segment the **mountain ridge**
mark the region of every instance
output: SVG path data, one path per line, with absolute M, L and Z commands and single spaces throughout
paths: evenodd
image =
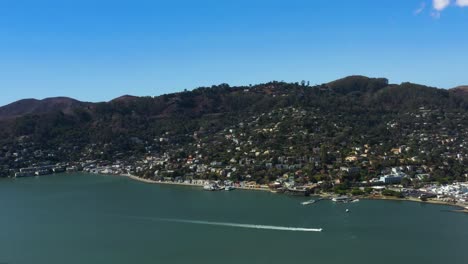
M 448 91 L 450 91 L 458 95 L 463 96 L 467 98 L 468 98 L 468 85 L 463 85 L 465 86 L 460 86 L 453 88 Z
M 22 99 L 4 106 L 0 108 L 0 119 L 6 119 L 18 117 L 29 114 L 42 114 L 58 110 L 62 111 L 66 113 L 70 113 L 74 108 L 87 106 L 92 103 L 82 102 L 72 98 L 66 97 L 49 97 L 51 98 L 40 99 L 42 100 L 32 98 L 26 99 Z
M 146 97 L 142 96 L 124 95 L 105 102 L 84 102 L 73 98 L 65 97 L 53 97 L 42 99 L 22 99 L 0 107 L 0 120 L 12 119 L 32 114 L 41 115 L 56 111 L 60 111 L 69 114 L 73 113 L 73 110 L 77 108 L 92 108 L 104 104 L 113 104 L 117 103 L 129 105 Z M 352 75 L 320 85 L 309 88 L 318 88 L 324 91 L 326 90 L 340 94 L 346 95 L 352 93 L 362 93 L 375 94 L 389 87 L 401 87 L 407 85 L 418 87 L 433 88 L 426 86 L 412 83 L 392 84 L 385 78 L 371 78 L 359 75 Z M 279 92 L 274 90 L 276 84 L 283 82 L 273 82 L 257 85 L 251 87 L 243 86 L 239 89 L 249 89 L 253 88 L 254 92 L 271 95 Z M 209 89 L 205 87 L 201 87 L 191 91 L 177 92 L 153 97 L 156 98 L 173 98 L 172 106 L 168 106 L 168 113 L 173 112 L 169 109 L 176 107 L 180 99 L 174 98 L 188 93 L 195 92 L 199 89 Z M 468 86 L 460 86 L 444 91 L 463 97 L 468 96 Z M 217 85 L 211 87 L 231 87 L 226 84 Z M 199 103 L 203 106 L 203 102 L 191 102 L 196 104 Z M 303 82 L 301 86 L 306 85 Z M 259 89 L 260 85 L 264 87 Z M 196 111 L 200 112 L 201 108 Z
M 465 149 L 468 127 L 468 100 L 453 90 L 439 89 L 411 83 L 389 84 L 387 79 L 351 76 L 328 83 L 312 86 L 304 81 L 300 83 L 272 82 L 257 85 L 232 87 L 225 84 L 151 97 L 124 96 L 107 102 L 83 104 L 72 101 L 64 107 L 49 107 L 47 111 L 37 112 L 29 110 L 24 114 L 0 122 L 0 174 L 7 175 L 12 171 L 43 162 L 84 162 L 94 160 L 108 165 L 119 159 L 132 168 L 139 168 L 134 161 L 168 154 L 173 162 L 157 168 L 174 171 L 179 175 L 194 172 L 183 161 L 190 155 L 207 166 L 213 162 L 228 164 L 234 163 L 243 170 L 234 172 L 239 179 L 249 174 L 259 182 L 267 182 L 265 175 L 272 178 L 278 173 L 298 173 L 298 167 L 284 167 L 278 157 L 292 157 L 307 165 L 311 175 L 323 175 L 337 172 L 333 165 L 342 164 L 345 158 L 349 158 L 348 166 L 358 166 L 366 171 L 358 181 L 376 173 L 383 167 L 416 164 L 420 166 L 428 164 L 438 171 L 434 176 L 442 182 L 455 179 L 463 179 L 463 170 L 454 165 L 468 161 L 468 154 Z M 145 168 L 147 175 L 153 175 L 155 168 Z M 270 170 L 267 164 L 276 164 L 278 169 Z M 368 153 L 360 153 L 365 145 Z M 251 162 L 256 158 L 262 165 Z

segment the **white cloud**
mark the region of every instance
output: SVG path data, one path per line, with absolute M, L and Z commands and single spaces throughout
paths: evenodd
M 441 17 L 441 12 L 448 7 L 454 2 L 455 6 L 462 7 L 468 7 L 468 0 L 432 0 L 433 6 L 433 12 L 431 12 L 431 16 L 437 19 Z M 415 14 L 419 14 L 423 11 L 419 9 L 415 11 Z
M 468 0 L 456 0 L 456 5 L 461 6 L 459 7 L 464 7 L 468 6 Z
M 451 0 L 433 0 L 433 8 L 436 10 L 440 12 L 441 11 L 448 7 L 450 4 Z M 464 2 L 466 2 L 466 0 L 461 0 Z
M 417 15 L 418 15 L 424 11 L 426 7 L 426 3 L 424 2 L 422 2 L 419 8 L 414 11 L 414 14 Z

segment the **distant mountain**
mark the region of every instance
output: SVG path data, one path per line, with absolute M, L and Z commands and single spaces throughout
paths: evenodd
M 88 103 L 65 97 L 48 98 L 43 100 L 25 99 L 0 107 L 0 121 L 13 120 L 21 121 L 23 117 L 34 115 L 39 116 L 49 116 L 53 113 L 61 112 L 76 125 L 83 125 L 92 120 L 94 126 L 102 126 L 111 119 L 115 122 L 108 125 L 120 132 L 122 124 L 136 121 L 140 123 L 144 120 L 168 118 L 179 116 L 194 118 L 212 114 L 231 113 L 240 113 L 259 110 L 268 111 L 276 108 L 294 104 L 302 106 L 323 106 L 334 108 L 343 107 L 342 101 L 353 101 L 355 106 L 366 107 L 375 107 L 398 110 L 414 108 L 421 105 L 427 105 L 432 107 L 455 104 L 459 107 L 466 107 L 466 99 L 468 99 L 468 86 L 462 86 L 449 90 L 439 89 L 411 83 L 391 84 L 384 78 L 371 78 L 363 76 L 350 76 L 320 85 L 310 86 L 303 83 L 295 83 L 273 82 L 246 87 L 231 87 L 226 84 L 209 87 L 203 87 L 188 91 L 152 97 L 141 97 L 125 95 L 104 103 Z M 120 119 L 127 119 L 124 123 Z
M 467 97 L 468 99 L 468 85 L 466 86 L 459 86 L 449 90 L 451 91 L 451 92 L 461 96 Z
M 128 95 L 124 95 L 119 97 L 118 97 L 110 101 L 113 102 L 130 102 L 135 100 L 139 98 L 136 96 Z
M 389 83 L 388 79 L 382 78 L 370 78 L 363 76 L 350 76 L 328 83 L 327 86 L 333 91 L 338 93 L 345 94 L 356 92 L 375 92 L 383 88 L 387 87 Z
M 465 86 L 459 86 L 452 89 L 454 90 L 459 90 L 463 91 L 468 92 L 468 85 L 463 85 Z
M 27 135 L 34 135 L 45 141 L 51 139 L 50 132 L 57 131 L 57 135 L 69 137 L 76 140 L 76 132 L 84 133 L 88 142 L 104 138 L 109 139 L 116 135 L 123 136 L 132 135 L 141 136 L 156 135 L 167 130 L 190 131 L 188 125 L 193 123 L 194 129 L 207 129 L 206 125 L 199 124 L 202 120 L 217 121 L 220 129 L 235 116 L 240 120 L 258 112 L 270 112 L 281 108 L 294 106 L 303 108 L 318 107 L 326 111 L 339 113 L 345 117 L 353 110 L 358 110 L 368 115 L 382 113 L 387 114 L 417 110 L 421 107 L 466 110 L 468 97 L 459 95 L 466 95 L 467 87 L 459 87 L 451 90 L 439 89 L 411 83 L 391 84 L 384 78 L 370 78 L 363 76 L 350 76 L 335 81 L 315 86 L 309 86 L 305 82 L 299 83 L 271 82 L 252 86 L 231 87 L 227 84 L 208 87 L 201 87 L 193 90 L 153 97 L 140 97 L 125 95 L 107 102 L 97 103 L 87 103 L 64 97 L 49 98 L 42 100 L 29 99 L 21 100 L 0 108 L 0 127 L 5 136 L 13 139 L 18 136 Z
M 85 107 L 91 104 L 83 102 L 70 98 L 64 97 L 55 97 L 53 98 L 47 98 L 42 100 L 32 99 L 24 99 L 7 105 L 0 108 L 0 120 L 9 119 L 19 117 L 30 114 L 45 114 L 51 112 L 57 111 L 61 111 L 67 114 L 71 113 L 73 109 L 80 107 Z

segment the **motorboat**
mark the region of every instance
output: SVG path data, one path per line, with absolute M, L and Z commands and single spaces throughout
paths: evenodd
M 316 200 L 307 200 L 309 201 L 305 201 L 300 204 L 304 205 L 308 205 L 312 204 L 316 202 Z

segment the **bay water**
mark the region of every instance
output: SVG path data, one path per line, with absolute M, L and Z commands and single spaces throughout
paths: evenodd
M 336 264 L 341 263 L 468 263 L 468 214 L 453 212 L 454 207 L 410 202 L 365 200 L 357 203 L 337 204 L 330 201 L 322 201 L 306 206 L 299 204 L 309 198 L 288 196 L 258 191 L 233 191 L 208 192 L 196 187 L 175 186 L 141 183 L 125 177 L 96 175 L 76 173 L 17 179 L 0 179 L 0 263 L 21 264 L 85 263 L 89 264 L 122 263 L 302 263 Z

